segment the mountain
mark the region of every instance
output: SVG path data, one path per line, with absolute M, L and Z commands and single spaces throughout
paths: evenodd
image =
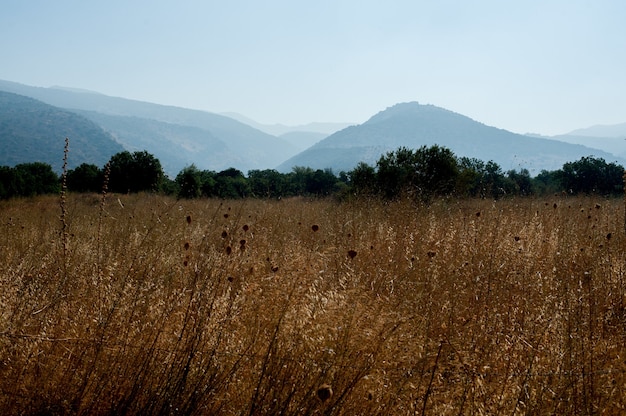
M 61 172 L 64 154 L 65 137 L 70 137 L 70 150 L 68 156 L 68 168 L 73 168 L 83 163 L 90 163 L 102 167 L 116 153 L 123 151 L 123 147 L 95 123 L 77 114 L 44 103 L 26 96 L 0 91 L 0 166 L 14 166 L 21 163 L 42 162 L 50 164 L 56 172 Z
M 602 150 L 620 158 L 626 158 L 626 138 L 614 137 L 603 137 L 581 136 L 577 135 L 567 134 L 565 135 L 560 135 L 549 137 L 552 139 L 574 144 L 582 145 L 588 147 Z
M 263 124 L 249 118 L 238 113 L 230 112 L 221 114 L 251 126 L 266 133 L 279 137 L 294 146 L 299 152 L 304 150 L 330 135 L 351 125 L 351 123 L 313 122 L 308 124 L 291 126 L 280 124 Z
M 542 170 L 556 170 L 561 168 L 564 163 L 577 160 L 584 156 L 602 157 L 608 161 L 616 161 L 616 157 L 600 150 L 554 140 L 525 136 L 482 124 L 467 117 L 439 107 L 412 102 L 395 105 L 375 115 L 363 124 L 346 128 L 333 134 L 278 166 L 279 171 L 288 172 L 295 166 L 306 166 L 316 169 L 332 168 L 335 172 L 352 170 L 361 160 L 373 166 L 381 155 L 400 147 L 417 148 L 436 144 L 450 149 L 459 157 L 464 156 L 487 161 L 492 160 L 497 163 L 505 170 L 526 168 L 533 174 L 537 174 Z M 618 160 L 619 163 L 626 164 L 625 160 Z
M 622 124 L 608 125 L 596 125 L 591 127 L 575 130 L 566 134 L 570 136 L 601 137 L 602 138 L 626 138 L 626 123 L 620 123 Z
M 146 150 L 158 157 L 169 175 L 174 175 L 189 162 L 194 162 L 200 169 L 221 170 L 231 166 L 246 172 L 251 169 L 263 169 L 275 166 L 298 152 L 297 148 L 286 140 L 271 135 L 228 117 L 208 112 L 161 105 L 109 96 L 88 91 L 57 87 L 49 88 L 33 87 L 7 81 L 0 81 L 0 90 L 21 94 L 67 110 L 79 112 L 104 128 L 129 150 Z
M 224 142 L 218 139 L 210 132 L 201 128 L 157 121 L 149 119 L 136 117 L 109 115 L 101 113 L 79 110 L 72 110 L 94 122 L 111 134 L 124 148 L 132 152 L 147 149 L 160 160 L 164 170 L 172 178 L 185 167 L 194 164 L 200 169 L 221 171 L 232 166 L 239 166 L 246 163 L 241 157 L 230 150 Z
M 563 135 L 551 136 L 552 139 L 599 149 L 610 153 L 621 158 L 626 158 L 626 123 L 611 125 L 597 125 L 586 128 L 578 129 Z
M 325 137 L 346 127 L 347 127 L 353 123 L 314 122 L 301 125 L 292 126 L 281 124 L 266 124 L 260 123 L 245 116 L 234 112 L 221 113 L 221 114 L 246 124 L 272 135 L 278 136 L 282 136 L 287 133 L 296 132 L 308 132 L 321 134 Z
M 293 131 L 280 135 L 279 137 L 286 141 L 290 143 L 300 151 L 307 149 L 328 136 L 328 134 L 320 133 L 309 131 Z

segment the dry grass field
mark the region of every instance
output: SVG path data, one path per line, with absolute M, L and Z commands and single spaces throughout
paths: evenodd
M 426 207 L 407 203 L 309 201 L 305 199 L 220 201 L 210 200 L 181 201 L 146 195 L 107 195 L 104 205 L 99 195 L 69 195 L 61 208 L 58 196 L 0 202 L 0 408 L 3 414 L 74 414 L 329 415 L 624 414 L 626 407 L 626 250 L 623 201 L 576 197 L 534 199 L 437 201 Z

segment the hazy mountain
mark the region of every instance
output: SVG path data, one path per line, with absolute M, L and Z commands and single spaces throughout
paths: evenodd
M 567 134 L 565 135 L 560 135 L 549 137 L 552 139 L 574 144 L 577 144 L 592 148 L 596 148 L 609 153 L 615 157 L 626 158 L 626 138 L 614 137 L 600 137 L 582 136 Z
M 95 123 L 75 113 L 52 106 L 28 97 L 7 92 L 0 91 L 0 165 L 13 166 L 20 163 L 43 162 L 50 164 L 56 172 L 61 172 L 63 162 L 65 137 L 70 137 L 70 151 L 68 155 L 68 168 L 73 168 L 83 163 L 91 163 L 101 167 L 117 152 L 123 151 L 123 147 Z
M 331 168 L 336 172 L 353 169 L 360 160 L 374 166 L 379 157 L 386 152 L 395 150 L 400 147 L 417 148 L 423 145 L 429 146 L 435 144 L 449 148 L 458 156 L 465 156 L 487 161 L 492 160 L 500 165 L 503 170 L 526 168 L 534 175 L 539 173 L 542 169 L 553 170 L 560 169 L 564 163 L 577 160 L 584 156 L 602 157 L 608 161 L 617 161 L 616 157 L 600 150 L 554 140 L 525 136 L 482 124 L 467 117 L 439 107 L 412 102 L 395 105 L 377 114 L 361 125 L 349 127 L 333 134 L 278 166 L 278 170 L 286 172 L 297 166 L 308 166 L 315 169 Z M 618 163 L 626 163 L 623 159 Z
M 270 135 L 231 118 L 207 112 L 119 98 L 82 90 L 77 91 L 69 88 L 47 88 L 33 87 L 6 81 L 0 81 L 0 89 L 32 97 L 52 105 L 66 109 L 87 111 L 86 116 L 99 123 L 122 142 L 128 150 L 138 149 L 149 143 L 167 143 L 168 151 L 163 152 L 156 148 L 144 148 L 149 152 L 160 156 L 161 163 L 165 166 L 169 166 L 177 173 L 178 168 L 190 153 L 190 149 L 202 149 L 206 151 L 195 154 L 193 161 L 199 166 L 213 170 L 220 170 L 226 167 L 234 167 L 245 172 L 250 169 L 263 169 L 274 166 L 297 153 L 298 149 L 286 140 Z M 148 127 L 149 120 L 177 125 L 172 127 L 166 134 L 163 124 L 158 124 Z M 99 113 L 103 116 L 126 116 L 125 120 L 101 117 L 93 113 Z M 157 137 L 149 137 L 154 131 L 159 131 L 165 136 Z M 210 154 L 212 149 L 216 149 L 216 154 Z M 130 126 L 134 121 L 138 122 L 136 126 Z M 184 129 L 183 126 L 196 129 Z
M 290 143 L 300 151 L 307 149 L 328 136 L 328 134 L 312 132 L 308 131 L 295 131 L 283 134 L 279 137 Z
M 246 164 L 238 155 L 232 152 L 224 142 L 214 137 L 209 131 L 194 127 L 157 121 L 143 118 L 108 115 L 102 113 L 79 110 L 73 110 L 96 123 L 107 131 L 126 149 L 132 152 L 147 149 L 161 161 L 164 171 L 172 178 L 185 167 L 194 164 L 201 169 L 221 171 L 230 167 Z
M 281 124 L 263 124 L 258 122 L 238 113 L 232 112 L 221 113 L 221 114 L 251 126 L 266 133 L 277 136 L 283 136 L 288 133 L 298 132 L 317 133 L 326 137 L 331 134 L 349 126 L 354 123 L 313 122 L 301 125 L 292 126 Z
M 591 127 L 574 130 L 566 135 L 570 136 L 601 137 L 602 138 L 626 138 L 626 123 L 620 123 L 622 124 L 608 125 L 596 125 Z

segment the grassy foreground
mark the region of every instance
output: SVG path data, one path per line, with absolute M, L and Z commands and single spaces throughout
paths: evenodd
M 154 195 L 108 195 L 104 206 L 98 195 L 69 195 L 63 219 L 58 198 L 48 197 L 0 202 L 0 408 L 3 414 L 210 414 L 230 415 L 291 414 L 297 415 L 618 414 L 626 412 L 626 246 L 623 201 L 583 198 L 441 201 L 426 207 L 405 203 L 309 201 L 305 200 L 177 201 Z

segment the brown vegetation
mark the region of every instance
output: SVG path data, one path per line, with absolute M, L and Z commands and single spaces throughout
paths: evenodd
M 61 219 L 58 198 L 46 197 L 0 202 L 0 406 L 5 414 L 324 414 L 328 415 L 489 414 L 617 414 L 625 412 L 626 393 L 626 245 L 622 201 L 586 198 L 438 201 L 426 206 L 404 203 L 307 201 L 211 200 L 180 201 L 152 195 L 106 195 L 66 195 Z

